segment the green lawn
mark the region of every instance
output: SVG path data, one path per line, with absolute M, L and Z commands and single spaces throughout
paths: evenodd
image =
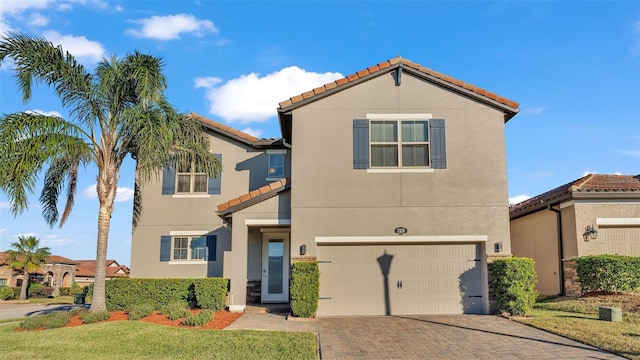
M 136 321 L 118 321 L 92 324 L 76 327 L 24 332 L 15 331 L 17 324 L 0 324 L 0 346 L 3 358 L 12 359 L 87 359 L 105 357 L 112 359 L 276 359 L 316 359 L 316 336 L 312 333 L 238 330 L 230 331 L 202 330 L 185 329 Z
M 640 295 L 623 295 L 621 296 L 603 296 L 587 297 L 576 299 L 558 299 L 550 300 L 536 304 L 531 316 L 514 318 L 517 321 L 591 345 L 620 355 L 635 360 L 640 360 Z M 598 306 L 615 306 L 623 308 L 623 322 L 606 322 L 598 319 Z

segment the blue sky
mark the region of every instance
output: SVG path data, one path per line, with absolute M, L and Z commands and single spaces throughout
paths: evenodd
M 591 172 L 606 174 L 640 174 L 640 1 L 489 2 L 377 1 L 176 1 L 142 0 L 118 1 L 90 0 L 2 0 L 0 7 L 0 32 L 19 31 L 41 36 L 61 45 L 91 69 L 103 57 L 124 55 L 135 50 L 164 58 L 169 87 L 166 95 L 179 111 L 195 112 L 260 137 L 280 137 L 275 111 L 279 101 L 398 55 L 520 103 L 520 113 L 506 124 L 509 194 L 512 202 L 541 193 Z M 65 227 L 49 229 L 41 218 L 37 192 L 32 197 L 30 210 L 15 218 L 9 213 L 7 197 L 0 192 L 0 250 L 6 250 L 18 235 L 34 234 L 56 254 L 76 259 L 95 259 L 98 203 L 94 194 L 96 169 L 88 167 L 81 175 L 75 209 Z M 133 162 L 129 160 L 123 166 L 111 227 L 108 257 L 128 265 L 130 256 Z M 28 104 L 22 104 L 9 61 L 0 67 L 0 114 L 29 110 L 69 116 L 49 88 L 39 87 Z

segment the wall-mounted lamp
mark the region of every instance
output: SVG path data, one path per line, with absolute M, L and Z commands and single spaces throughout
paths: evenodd
M 399 235 L 403 235 L 408 232 L 407 228 L 403 227 L 398 227 L 394 229 L 394 232 Z
M 496 253 L 502 252 L 503 250 L 503 243 L 501 242 L 498 242 L 494 243 L 494 249 Z
M 302 244 L 304 245 L 300 245 L 299 252 L 299 253 L 301 256 L 306 254 L 306 244 Z
M 585 242 L 587 242 L 591 239 L 593 240 L 597 239 L 597 231 L 593 225 L 590 225 L 585 228 L 585 232 L 583 234 L 583 238 Z

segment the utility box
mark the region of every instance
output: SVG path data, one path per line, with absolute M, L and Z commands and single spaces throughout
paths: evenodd
M 621 308 L 616 307 L 604 306 L 603 307 L 599 307 L 599 319 L 601 320 L 615 322 L 621 322 L 622 320 L 622 312 Z

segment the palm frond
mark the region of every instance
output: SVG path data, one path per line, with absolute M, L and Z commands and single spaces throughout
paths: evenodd
M 134 230 L 137 226 L 142 214 L 143 205 L 142 200 L 142 192 L 141 185 L 136 178 L 134 186 L 133 208 L 132 219 L 132 226 Z

